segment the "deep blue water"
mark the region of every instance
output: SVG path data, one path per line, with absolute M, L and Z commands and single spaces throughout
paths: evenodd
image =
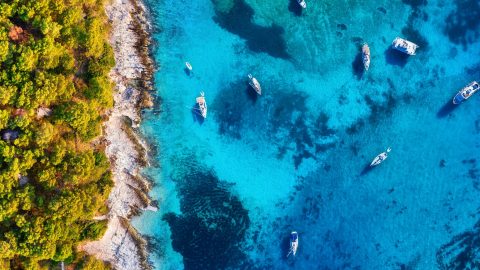
M 154 147 L 153 166 L 144 171 L 156 184 L 150 195 L 161 205 L 158 212 L 147 212 L 134 220 L 134 226 L 151 241 L 151 263 L 158 269 L 480 269 L 480 134 L 479 94 L 458 107 L 451 106 L 451 99 L 459 89 L 474 80 L 480 80 L 480 3 L 476 0 L 415 0 L 387 1 L 383 0 L 307 1 L 308 9 L 301 11 L 294 0 L 146 0 L 155 26 L 153 53 L 159 69 L 155 77 L 157 107 L 145 113 L 142 131 Z M 407 57 L 390 49 L 390 44 L 397 35 L 421 45 L 416 56 Z M 204 91 L 209 109 L 207 120 L 201 121 L 192 109 L 199 91 Z M 372 63 L 368 72 L 362 70 L 360 47 L 364 41 L 371 46 Z M 299 231 L 300 246 L 296 257 L 287 257 L 289 232 Z M 370 161 L 389 146 L 393 149 L 389 158 L 373 170 L 364 170 Z M 252 73 L 262 83 L 263 95 L 258 97 L 247 83 L 247 73 Z M 193 73 L 187 74 L 184 69 L 184 61 L 192 62 Z

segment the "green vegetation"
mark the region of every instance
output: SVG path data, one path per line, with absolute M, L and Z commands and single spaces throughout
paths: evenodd
M 94 216 L 104 214 L 106 210 L 105 203 L 112 185 L 109 163 L 101 143 L 97 139 L 101 134 L 101 123 L 104 112 L 113 105 L 112 86 L 107 74 L 114 64 L 113 51 L 106 41 L 108 29 L 103 0 L 0 0 L 0 255 L 0 269 L 52 269 L 61 261 L 75 264 L 77 269 L 108 269 L 107 264 L 76 252 L 78 242 L 100 238 L 106 229 L 107 222 L 91 220 Z

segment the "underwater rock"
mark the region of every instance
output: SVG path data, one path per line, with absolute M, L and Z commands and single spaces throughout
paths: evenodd
M 347 30 L 347 26 L 345 24 L 341 23 L 339 24 L 337 24 L 337 29 L 342 30 L 340 31 L 344 31 Z
M 378 11 L 384 14 L 388 13 L 387 12 L 387 10 L 383 7 L 378 7 L 377 10 Z
M 268 27 L 264 27 L 253 23 L 254 9 L 243 0 L 233 0 L 233 6 L 226 8 L 223 5 L 219 7 L 221 1 L 211 0 L 214 3 L 216 16 L 213 19 L 219 26 L 232 33 L 246 40 L 247 45 L 250 50 L 254 52 L 265 52 L 273 57 L 287 59 L 291 57 L 287 52 L 286 42 L 283 37 L 284 30 L 282 27 L 275 25 Z
M 480 222 L 478 222 L 471 231 L 467 231 L 452 238 L 453 239 L 439 249 L 436 254 L 437 262 L 440 269 L 445 270 L 479 269 L 480 265 Z
M 445 34 L 449 37 L 450 41 L 457 44 L 461 44 L 465 47 L 469 46 L 468 45 L 476 42 L 480 36 L 480 21 L 477 16 L 473 16 L 473 14 L 480 14 L 480 2 L 476 0 L 467 0 L 463 1 L 455 1 L 456 9 L 449 14 L 446 19 L 446 24 L 444 30 Z
M 185 269 L 217 269 L 244 268 L 247 263 L 245 255 L 241 249 L 239 243 L 243 242 L 245 234 L 250 224 L 248 212 L 243 206 L 238 197 L 229 193 L 229 186 L 219 179 L 211 172 L 194 164 L 190 161 L 186 161 L 181 167 L 180 173 L 175 174 L 172 178 L 176 183 L 180 199 L 181 214 L 168 213 L 162 218 L 170 225 L 173 249 L 182 255 Z
M 424 6 L 428 4 L 427 0 L 402 0 L 403 3 L 409 5 L 414 9 L 418 9 L 420 6 Z

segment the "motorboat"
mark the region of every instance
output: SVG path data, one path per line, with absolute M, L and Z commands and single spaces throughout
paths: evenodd
M 392 48 L 396 50 L 400 51 L 409 55 L 414 55 L 416 54 L 416 50 L 419 46 L 416 44 L 403 38 L 397 37 L 393 40 L 392 44 Z
M 370 49 L 367 43 L 364 43 L 362 47 L 362 59 L 365 70 L 368 71 L 370 64 Z
M 193 69 L 192 65 L 188 62 L 185 62 L 185 64 L 186 68 L 190 71 L 194 70 Z
M 206 118 L 207 114 L 207 106 L 205 98 L 205 96 L 204 92 L 200 92 L 200 96 L 196 98 L 196 102 L 198 106 L 198 110 L 200 111 L 200 115 L 204 118 Z
M 388 147 L 385 152 L 383 152 L 376 156 L 373 160 L 370 165 L 371 167 L 376 166 L 383 162 L 388 157 L 388 153 L 392 150 L 390 149 L 392 148 Z
M 301 7 L 305 9 L 307 6 L 306 2 L 304 1 L 306 0 L 297 0 L 297 1 Z
M 292 231 L 290 237 L 290 249 L 288 255 L 287 253 L 287 258 L 290 254 L 294 254 L 292 255 L 295 256 L 298 248 L 299 243 L 299 239 L 298 234 L 296 231 Z
M 260 84 L 257 79 L 250 74 L 248 74 L 249 81 L 249 85 L 257 92 L 257 94 L 261 95 L 262 94 L 262 90 Z
M 453 104 L 459 104 L 465 101 L 477 91 L 480 89 L 480 86 L 478 82 L 474 81 L 472 82 L 463 88 L 457 93 L 453 99 Z

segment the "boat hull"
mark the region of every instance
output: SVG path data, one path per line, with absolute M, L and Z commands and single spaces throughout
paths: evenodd
M 392 43 L 392 48 L 399 51 L 409 55 L 414 55 L 416 54 L 416 50 L 419 46 L 416 44 L 410 41 L 398 37 L 394 39 Z
M 298 4 L 304 9 L 308 6 L 307 5 L 305 1 L 303 0 L 297 0 Z
M 262 90 L 260 84 L 257 79 L 252 76 L 251 74 L 248 75 L 249 81 L 249 85 L 255 90 L 258 95 L 260 95 L 262 94 Z
M 207 106 L 203 91 L 202 93 L 201 91 L 201 96 L 196 98 L 196 102 L 198 107 L 199 112 L 200 110 L 200 115 L 205 119 L 207 116 Z
M 365 43 L 362 47 L 362 60 L 364 67 L 365 70 L 368 71 L 370 64 L 370 50 L 368 45 L 366 44 Z
M 480 89 L 480 85 L 478 82 L 474 81 L 472 82 L 463 88 L 454 96 L 453 101 L 452 99 L 453 104 L 457 105 L 463 102 L 469 98 Z
M 372 167 L 376 166 L 380 164 L 386 159 L 387 159 L 388 156 L 384 155 L 382 155 L 383 153 L 382 154 L 378 156 L 371 162 L 370 166 Z
M 374 158 L 370 165 L 370 167 L 372 167 L 376 166 L 380 164 L 388 158 L 388 154 L 391 150 L 391 148 L 389 146 L 386 151 L 381 153 Z
M 457 105 L 465 101 L 466 99 L 462 97 L 462 94 L 461 93 L 457 93 L 454 97 L 453 100 L 453 104 Z
M 295 231 L 293 231 L 290 236 L 290 251 L 295 257 L 298 248 L 299 240 L 298 233 Z

